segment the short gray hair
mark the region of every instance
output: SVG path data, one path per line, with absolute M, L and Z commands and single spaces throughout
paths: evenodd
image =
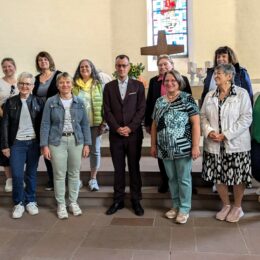
M 162 59 L 166 59 L 170 62 L 173 67 L 174 65 L 173 61 L 169 55 L 165 54 L 162 55 L 160 55 L 157 60 L 157 67 L 158 65 L 160 60 Z
M 26 72 L 22 72 L 22 73 L 18 75 L 17 81 L 18 83 L 22 81 L 24 79 L 29 79 L 31 80 L 31 84 L 33 84 L 34 86 L 35 81 L 35 77 L 30 73 Z
M 220 64 L 215 67 L 214 72 L 221 71 L 226 75 L 231 75 L 232 77 L 231 81 L 232 81 L 233 84 L 234 82 L 234 80 L 236 72 L 235 68 L 232 64 L 228 63 L 230 64 Z

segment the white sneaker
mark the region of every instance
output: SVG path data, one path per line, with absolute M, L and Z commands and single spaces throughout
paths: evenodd
M 83 183 L 82 180 L 79 180 L 79 190 L 83 187 Z
M 175 219 L 177 216 L 178 210 L 174 208 L 171 209 L 165 213 L 166 218 L 171 219 Z
M 98 191 L 99 189 L 99 187 L 96 179 L 93 179 L 89 180 L 89 181 L 88 185 L 89 183 L 89 187 L 90 191 Z
M 176 218 L 176 223 L 181 224 L 185 224 L 187 221 L 189 217 L 189 214 L 186 214 L 179 212 Z
M 39 210 L 36 202 L 31 202 L 26 205 L 26 209 L 30 215 L 35 215 L 39 214 Z
M 5 189 L 4 187 L 5 192 L 12 192 L 12 178 L 7 178 L 6 180 Z
M 215 183 L 212 187 L 212 191 L 213 193 L 217 193 L 217 188 Z
M 82 211 L 77 203 L 72 203 L 69 205 L 69 209 L 71 213 L 73 213 L 74 216 L 78 216 L 82 214 Z
M 64 204 L 59 204 L 57 210 L 57 214 L 59 219 L 64 219 L 68 218 L 68 213 L 66 207 L 66 205 Z
M 25 210 L 24 206 L 20 204 L 18 204 L 14 206 L 12 214 L 12 218 L 16 219 L 21 218 Z

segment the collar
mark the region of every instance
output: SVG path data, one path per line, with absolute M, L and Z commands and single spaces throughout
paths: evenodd
M 126 79 L 122 81 L 118 79 L 118 83 L 119 85 L 122 84 L 126 84 L 127 86 L 129 79 L 128 75 Z
M 235 88 L 235 85 L 231 85 L 231 87 L 229 93 L 227 97 L 232 96 L 238 95 L 237 94 L 237 92 Z M 212 97 L 217 97 L 218 98 L 220 94 L 220 91 L 218 87 L 214 93 L 213 93 Z
M 60 95 L 57 93 L 55 96 L 54 102 L 62 105 Z M 74 95 L 72 95 L 72 102 L 79 103 L 78 101 L 78 97 Z
M 158 77 L 157 81 L 162 81 L 163 79 L 163 75 L 158 75 Z

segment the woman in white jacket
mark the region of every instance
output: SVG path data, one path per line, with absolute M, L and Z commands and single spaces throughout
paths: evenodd
M 230 64 L 221 64 L 216 67 L 214 73 L 217 89 L 208 93 L 203 104 L 201 111 L 201 120 L 204 139 L 203 168 L 201 173 L 204 180 L 213 182 L 216 186 L 223 205 L 222 209 L 216 215 L 217 220 L 225 220 L 229 222 L 238 222 L 240 218 L 244 215 L 241 204 L 245 188 L 251 186 L 251 181 L 250 134 L 249 130 L 252 120 L 252 108 L 250 99 L 247 91 L 237 86 L 233 85 L 235 73 L 235 68 Z M 234 198 L 234 204 L 231 208 L 228 192 L 228 186 L 233 186 Z

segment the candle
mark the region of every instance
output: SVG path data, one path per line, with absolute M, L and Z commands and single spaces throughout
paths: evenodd
M 195 73 L 197 65 L 196 63 L 192 62 L 188 62 L 188 72 L 186 73 L 190 74 Z

